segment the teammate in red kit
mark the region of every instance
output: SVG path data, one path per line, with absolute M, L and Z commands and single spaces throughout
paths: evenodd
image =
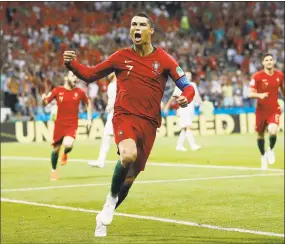
M 275 157 L 273 149 L 277 139 L 276 135 L 278 130 L 279 120 L 281 114 L 281 110 L 278 101 L 278 92 L 280 88 L 283 97 L 284 99 L 284 74 L 278 70 L 274 69 L 275 61 L 271 54 L 265 54 L 262 59 L 262 63 L 264 67 L 263 71 L 256 72 L 252 77 L 250 84 L 251 89 L 249 97 L 253 98 L 257 98 L 256 119 L 256 124 L 255 128 L 258 134 L 257 144 L 259 149 L 261 153 L 261 165 L 262 169 L 268 169 L 268 164 L 274 164 L 275 160 Z M 269 137 L 269 147 L 267 152 L 265 152 L 264 139 L 264 135 L 266 127 L 268 127 Z
M 93 67 L 88 67 L 77 62 L 75 52 L 71 51 L 65 51 L 63 56 L 67 68 L 73 71 L 76 76 L 89 83 L 106 76 L 114 71 L 117 78 L 117 93 L 114 108 L 113 124 L 115 141 L 118 147 L 120 158 L 115 168 L 112 180 L 111 191 L 108 195 L 103 210 L 96 216 L 96 223 L 95 236 L 106 236 L 106 225 L 110 224 L 113 218 L 114 211 L 122 202 L 126 197 L 131 186 L 140 172 L 144 170 L 146 162 L 153 146 L 156 135 L 156 131 L 161 123 L 161 116 L 160 105 L 168 76 L 170 76 L 183 93 L 177 97 L 177 102 L 182 108 L 191 102 L 195 94 L 194 89 L 182 70 L 173 58 L 160 48 L 155 48 L 151 42 L 151 37 L 154 32 L 152 19 L 144 13 L 140 13 L 132 18 L 130 30 L 130 34 L 133 44 L 131 47 L 125 48 L 118 51 L 113 54 L 105 61 Z
M 58 109 L 57 113 L 57 117 L 55 121 L 54 131 L 53 138 L 53 150 L 51 156 L 52 169 L 51 180 L 56 180 L 58 179 L 56 171 L 57 162 L 60 149 L 62 143 L 64 146 L 64 152 L 61 157 L 61 165 L 65 165 L 67 162 L 67 154 L 72 150 L 73 144 L 75 138 L 78 125 L 78 116 L 80 101 L 83 101 L 87 109 L 88 125 L 89 127 L 91 124 L 91 104 L 85 92 L 79 88 L 76 87 L 76 82 L 77 78 L 70 70 L 67 76 L 65 76 L 65 82 L 64 86 L 59 86 L 53 89 L 48 95 L 44 94 L 42 96 L 43 101 L 46 105 L 54 99 L 56 99 Z

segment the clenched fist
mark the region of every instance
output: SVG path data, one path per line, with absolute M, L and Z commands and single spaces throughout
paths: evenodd
M 187 107 L 188 103 L 188 101 L 186 97 L 181 95 L 180 96 L 174 95 L 176 96 L 172 96 L 176 99 L 176 102 L 181 106 L 179 107 L 185 108 L 183 107 Z
M 64 64 L 68 64 L 74 59 L 76 59 L 76 56 L 75 51 L 64 51 L 63 56 L 64 60 Z

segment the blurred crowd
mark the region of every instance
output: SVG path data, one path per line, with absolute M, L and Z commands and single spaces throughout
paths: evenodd
M 131 18 L 136 13 L 143 11 L 147 13 L 154 19 L 156 32 L 153 38 L 153 45 L 161 47 L 173 56 L 184 70 L 192 72 L 193 81 L 197 83 L 202 98 L 213 102 L 215 107 L 234 107 L 253 106 L 252 100 L 248 99 L 250 76 L 258 70 L 262 69 L 260 58 L 263 52 L 271 52 L 277 61 L 277 68 L 284 72 L 284 2 L 80 2 L 69 2 L 1 2 L 0 18 L 2 22 L 1 37 L 1 56 L 0 60 L 1 74 L 1 107 L 10 107 L 15 115 L 33 117 L 37 114 L 49 112 L 42 107 L 41 93 L 47 93 L 54 87 L 62 84 L 66 70 L 62 61 L 62 54 L 64 50 L 75 50 L 81 62 L 90 65 L 94 65 L 103 60 L 119 48 L 130 45 L 129 32 Z M 81 81 L 77 84 L 86 91 L 91 98 L 94 111 L 103 112 L 106 105 L 106 98 L 107 81 L 103 79 L 87 86 Z M 169 80 L 163 101 L 167 101 L 175 84 Z

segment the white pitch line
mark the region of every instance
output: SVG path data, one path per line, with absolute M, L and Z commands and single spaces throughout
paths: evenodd
M 257 177 L 278 176 L 283 176 L 284 174 L 279 173 L 275 173 L 273 174 L 263 174 L 243 175 L 238 175 L 220 176 L 208 177 L 192 178 L 180 179 L 160 180 L 152 180 L 140 181 L 136 181 L 135 184 L 165 183 L 176 182 L 197 181 L 205 181 L 210 180 L 227 179 L 246 178 Z M 41 187 L 29 188 L 7 189 L 1 189 L 1 192 L 19 192 L 27 191 L 48 190 L 53 189 L 70 188 L 83 187 L 104 186 L 108 186 L 111 184 L 109 183 L 95 183 L 93 184 L 82 184 L 72 185 L 52 186 Z
M 235 232 L 252 234 L 259 235 L 277 237 L 284 237 L 284 233 L 280 234 L 280 233 L 269 232 L 253 230 L 244 229 L 238 228 L 224 227 L 206 224 L 201 224 L 193 222 L 188 221 L 184 221 L 172 219 L 155 217 L 151 216 L 147 216 L 131 214 L 119 213 L 115 213 L 115 215 L 120 216 L 132 218 L 150 220 L 168 223 L 170 223 L 189 226 L 202 228 L 218 230 L 222 231 Z M 95 210 L 91 210 L 87 209 L 64 206 L 49 204 L 34 202 L 20 200 L 4 198 L 1 198 L 1 202 L 6 202 L 20 204 L 30 205 L 43 207 L 47 207 L 56 209 L 60 209 L 72 211 L 91 213 L 98 213 L 101 211 Z
M 263 169 L 259 168 L 248 167 L 234 166 L 230 166 L 210 165 L 190 164 L 180 164 L 174 163 L 168 162 L 170 163 L 164 162 L 147 162 L 147 166 L 152 166 L 171 167 L 175 167 L 196 168 L 201 168 L 218 169 L 222 169 L 243 170 L 252 170 L 263 171 Z M 26 157 L 6 156 L 1 156 L 1 160 L 11 160 L 32 161 L 49 161 L 50 159 L 51 158 L 39 157 Z M 68 159 L 69 162 L 87 162 L 95 159 Z M 276 172 L 284 172 L 284 169 L 267 169 L 267 171 Z M 111 160 L 107 160 L 106 163 L 116 163 L 116 161 Z

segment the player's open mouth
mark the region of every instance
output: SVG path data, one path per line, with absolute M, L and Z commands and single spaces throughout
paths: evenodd
M 135 41 L 137 42 L 141 41 L 141 34 L 139 33 L 135 33 L 134 36 Z

